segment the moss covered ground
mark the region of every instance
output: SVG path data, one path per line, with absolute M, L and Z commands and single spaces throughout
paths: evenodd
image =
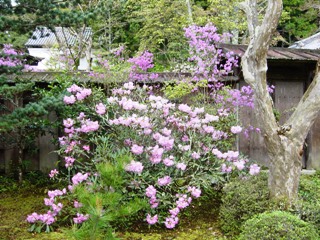
M 49 233 L 32 233 L 28 232 L 29 225 L 25 220 L 27 215 L 33 212 L 45 212 L 45 207 L 43 203 L 43 199 L 46 195 L 48 189 L 44 187 L 39 188 L 21 189 L 17 191 L 7 191 L 0 193 L 0 240 L 40 239 L 51 240 L 66 240 L 70 239 L 67 228 L 57 229 L 53 232 Z M 136 223 L 128 229 L 122 229 L 115 232 L 120 239 L 129 240 L 169 240 L 174 239 L 179 240 L 212 239 L 224 239 L 219 229 L 217 220 L 218 212 L 218 203 L 214 201 L 209 200 L 196 203 L 182 217 L 179 226 L 173 230 L 169 230 L 164 228 L 149 228 L 145 222 Z

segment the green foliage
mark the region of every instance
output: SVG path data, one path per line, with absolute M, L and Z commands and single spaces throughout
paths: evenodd
M 177 1 L 167 0 L 156 0 L 148 1 L 144 0 L 136 1 L 128 0 L 127 5 L 128 9 L 133 9 L 132 17 L 136 18 L 135 21 L 142 25 L 136 35 L 140 43 L 139 50 L 143 51 L 147 49 L 155 54 L 157 61 L 164 62 L 169 62 L 174 59 L 176 60 L 181 58 L 185 59 L 183 56 L 187 49 L 187 43 L 184 34 L 183 28 L 188 26 L 191 22 L 188 22 L 188 12 L 186 2 L 182 0 Z
M 288 42 L 290 43 L 297 40 L 307 37 L 315 33 L 318 27 L 317 25 L 318 11 L 314 6 L 317 4 L 319 4 L 317 0 L 306 1 L 304 0 L 284 0 L 283 2 L 284 8 L 284 12 L 286 12 L 287 17 L 280 23 L 280 27 L 282 30 L 284 37 L 286 37 Z
M 43 173 L 39 171 L 32 171 L 26 173 L 22 182 L 18 183 L 13 177 L 9 176 L 0 176 L 0 193 L 6 193 L 4 194 L 14 193 L 34 191 L 49 186 L 58 185 L 58 183 L 53 182 L 49 179 L 48 175 Z
M 313 223 L 320 234 L 320 171 L 313 175 L 302 175 L 300 182 L 299 189 L 299 197 L 300 201 L 298 203 L 297 208 L 297 212 L 302 220 Z
M 275 211 L 276 212 L 264 213 L 260 214 L 249 220 L 245 222 L 242 228 L 242 232 L 240 235 L 239 240 L 254 240 L 258 239 L 265 240 L 275 240 L 273 239 L 282 240 L 288 239 L 293 240 L 315 240 L 319 239 L 319 235 L 316 232 L 314 227 L 309 223 L 303 221 L 297 217 L 287 212 Z
M 320 230 L 320 173 L 318 172 L 313 175 L 302 175 L 299 187 L 299 199 L 292 208 L 288 209 L 288 206 L 285 200 L 277 202 L 273 202 L 269 200 L 269 193 L 267 183 L 267 174 L 263 171 L 260 175 L 241 180 L 235 179 L 225 186 L 223 190 L 222 201 L 220 209 L 220 217 L 221 229 L 228 235 L 236 235 L 238 234 L 243 223 L 256 214 L 272 210 L 286 210 L 297 215 L 303 220 L 312 224 L 315 225 L 317 230 Z
M 261 213 L 265 211 L 270 209 L 269 191 L 267 185 L 267 173 L 260 173 L 259 175 L 255 176 L 245 179 L 235 179 L 229 183 L 225 185 L 223 189 L 222 202 L 219 213 L 222 231 L 228 235 L 237 235 L 240 231 L 241 226 L 245 221 L 249 219 L 256 214 Z
M 144 200 L 126 193 L 125 186 L 126 182 L 124 178 L 125 173 L 123 167 L 123 165 L 131 159 L 131 157 L 120 152 L 108 157 L 101 163 L 97 164 L 97 170 L 101 178 L 93 183 L 91 187 L 81 185 L 76 187 L 74 190 L 75 197 L 83 204 L 82 210 L 90 215 L 90 219 L 79 228 L 73 225 L 72 234 L 76 239 L 115 239 L 113 232 L 113 228 L 119 226 L 119 223 L 126 223 L 140 211 L 148 206 L 147 202 Z

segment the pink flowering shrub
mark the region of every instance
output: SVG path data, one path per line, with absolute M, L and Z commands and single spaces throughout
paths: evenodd
M 222 179 L 224 174 L 239 170 L 253 174 L 259 172 L 258 166 L 249 164 L 247 159 L 242 157 L 238 152 L 229 149 L 233 142 L 235 134 L 239 134 L 242 130 L 240 126 L 231 126 L 225 123 L 234 121 L 232 114 L 225 113 L 221 114 L 215 109 L 209 109 L 193 107 L 186 104 L 175 104 L 160 96 L 149 95 L 149 86 L 140 87 L 131 83 L 126 83 L 123 87 L 113 90 L 112 95 L 104 99 L 94 97 L 95 93 L 85 88 L 74 85 L 68 88 L 68 96 L 75 96 L 75 103 L 63 100 L 67 106 L 88 104 L 85 112 L 80 112 L 75 118 L 67 117 L 63 122 L 65 135 L 59 139 L 61 148 L 60 153 L 64 156 L 65 166 L 68 170 L 70 183 L 67 194 L 65 188 L 62 193 L 69 195 L 72 202 L 82 206 L 79 213 L 79 208 L 75 207 L 73 219 L 76 224 L 95 219 L 94 215 L 98 214 L 107 218 L 111 206 L 132 204 L 137 208 L 132 214 L 142 209 L 146 211 L 145 220 L 150 224 L 163 224 L 168 228 L 173 228 L 179 223 L 179 213 L 185 209 L 207 189 Z M 41 218 L 33 221 L 35 214 L 28 216 L 27 220 L 31 223 L 40 222 L 46 225 L 52 224 L 57 219 L 59 211 L 64 207 L 56 204 L 58 198 L 62 196 L 60 189 L 55 193 L 51 193 L 46 205 L 52 209 L 46 214 L 51 214 L 53 220 L 48 221 Z M 107 194 L 121 196 L 118 203 L 107 204 L 106 200 Z M 50 175 L 55 176 L 60 173 L 53 170 Z M 86 100 L 91 97 L 91 101 Z
M 139 85 L 132 82 L 125 83 L 122 87 L 114 89 L 108 97 L 103 96 L 101 92 L 73 84 L 67 90 L 67 95 L 63 98 L 66 108 L 77 109 L 82 111 L 70 111 L 63 121 L 64 135 L 59 138 L 60 151 L 67 173 L 63 175 L 69 182 L 67 194 L 74 208 L 71 212 L 73 221 L 77 225 L 84 223 L 84 227 L 80 227 L 78 231 L 84 231 L 88 234 L 95 234 L 89 226 L 104 226 L 103 231 L 110 233 L 111 224 L 132 215 L 143 215 L 146 222 L 151 225 L 161 224 L 170 229 L 175 227 L 179 222 L 179 215 L 212 186 L 222 181 L 226 175 L 231 173 L 256 175 L 260 169 L 256 164 L 252 164 L 233 148 L 236 135 L 243 132 L 243 128 L 238 124 L 234 108 L 241 101 L 245 103 L 246 95 L 251 95 L 250 88 L 241 90 L 244 94 L 223 89 L 219 77 L 230 74 L 237 61 L 231 53 L 223 53 L 215 47 L 209 47 L 212 41 L 221 41 L 221 36 L 216 33 L 214 26 L 208 25 L 203 29 L 192 27 L 185 33 L 191 37 L 190 45 L 198 49 L 197 53 L 208 58 L 204 61 L 197 57 L 192 57 L 199 67 L 192 80 L 196 80 L 205 77 L 210 99 L 202 102 L 197 106 L 191 106 L 185 103 L 174 103 L 163 97 L 152 94 L 152 87 L 143 84 Z M 152 53 L 144 52 L 141 56 L 129 60 L 133 65 L 131 78 L 136 81 L 145 79 L 139 75 L 152 67 Z M 43 219 L 33 220 L 34 214 L 28 216 L 28 222 L 49 225 Z M 50 214 L 60 196 L 58 194 L 50 203 Z M 53 170 L 50 175 L 56 177 L 61 174 Z M 224 63 L 214 67 L 220 60 Z M 51 217 L 56 221 L 58 214 Z M 200 34 L 196 37 L 191 36 L 196 33 Z M 207 59 L 213 58 L 212 63 Z

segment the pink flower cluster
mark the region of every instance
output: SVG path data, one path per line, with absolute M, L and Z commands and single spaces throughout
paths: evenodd
M 143 81 L 151 79 L 156 79 L 159 75 L 154 73 L 148 74 L 147 75 L 147 70 L 152 68 L 154 67 L 153 60 L 153 54 L 147 51 L 144 51 L 141 55 L 133 58 L 131 58 L 127 61 L 132 64 L 129 76 L 131 80 L 136 81 Z
M 84 214 L 77 213 L 77 217 L 73 218 L 74 223 L 78 224 L 82 224 L 81 223 L 88 220 L 89 219 L 89 215 L 88 214 L 84 215 Z
M 147 189 L 146 187 L 146 193 L 145 193 L 148 198 L 149 196 L 149 202 L 151 206 L 149 207 L 153 208 L 157 208 L 159 203 L 159 202 L 156 197 L 157 190 L 153 187 L 155 186 L 149 185 Z
M 35 223 L 39 221 L 40 222 L 47 225 L 50 225 L 55 222 L 55 218 L 61 211 L 63 207 L 63 203 L 56 203 L 56 198 L 57 196 L 61 196 L 66 194 L 66 189 L 62 189 L 64 190 L 60 190 L 48 191 L 48 194 L 49 198 L 45 198 L 44 201 L 46 206 L 50 206 L 52 210 L 50 210 L 45 214 L 32 213 L 31 215 L 28 215 L 26 221 L 30 223 Z
M 100 115 L 102 115 L 106 113 L 106 106 L 102 103 L 100 103 L 96 105 L 96 112 Z
M 36 223 L 38 221 L 42 222 L 43 224 L 50 225 L 55 222 L 55 214 L 53 212 L 49 211 L 45 214 L 39 214 L 35 212 L 30 215 L 28 215 L 26 221 L 30 223 Z
M 158 221 L 158 215 L 151 216 L 150 214 L 147 214 L 146 221 L 147 221 L 149 225 L 153 225 L 157 223 Z
M 79 101 L 84 100 L 84 99 L 92 94 L 92 89 L 82 88 L 75 84 L 74 83 L 71 87 L 67 88 L 67 91 L 71 93 L 72 93 L 72 95 L 64 97 L 64 102 L 67 104 L 74 104 L 77 100 Z
M 157 180 L 159 186 L 165 186 L 170 184 L 172 180 L 170 176 L 166 176 L 162 178 L 158 178 L 158 182 Z
M 52 171 L 51 169 L 49 176 L 50 178 L 54 178 L 57 174 L 58 176 L 59 171 L 58 173 L 57 169 L 53 169 Z
M 144 167 L 143 166 L 141 162 L 137 162 L 133 160 L 126 166 L 125 165 L 125 170 L 129 172 L 131 172 L 139 174 L 142 172 Z
M 74 185 L 78 185 L 80 183 L 84 181 L 88 178 L 88 173 L 83 174 L 79 172 L 80 173 L 78 173 L 72 177 L 72 182 Z

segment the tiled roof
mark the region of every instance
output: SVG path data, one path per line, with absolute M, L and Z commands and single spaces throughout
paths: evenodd
M 299 49 L 289 48 L 270 47 L 268 51 L 267 59 L 272 60 L 270 59 L 281 60 L 289 60 L 308 61 L 318 61 L 320 58 L 320 50 Z M 248 46 L 244 45 L 239 45 L 223 44 L 219 44 L 219 48 L 222 48 L 224 52 L 232 51 L 233 52 L 237 55 L 241 57 L 245 52 Z
M 27 47 L 51 47 L 56 44 L 58 43 L 55 35 L 49 28 L 43 27 L 38 27 L 33 33 L 31 38 L 29 38 L 25 45 Z M 77 39 L 75 35 L 69 28 L 55 27 L 55 31 L 59 40 L 63 43 L 67 43 L 69 45 L 74 45 Z M 92 35 L 92 29 L 88 27 L 84 29 L 84 40 L 87 41 Z
M 320 51 L 320 33 L 318 33 L 300 41 L 296 42 L 288 48 L 305 49 L 319 49 Z

